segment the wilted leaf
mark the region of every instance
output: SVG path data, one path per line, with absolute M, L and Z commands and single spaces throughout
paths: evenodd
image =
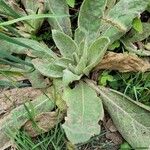
M 77 44 L 70 38 L 72 37 L 70 37 L 64 33 L 56 30 L 53 30 L 52 33 L 53 39 L 56 45 L 60 52 L 63 56 L 64 57 L 71 59 L 74 52 L 75 54 L 78 50 Z
M 29 120 L 24 124 L 22 128 L 27 132 L 29 136 L 34 137 L 42 133 L 48 132 L 51 129 L 56 125 L 63 119 L 64 115 L 58 112 L 54 112 L 56 111 L 52 112 L 45 112 L 40 114 L 36 116 L 35 116 L 34 120 L 36 124 L 37 128 L 33 126 L 33 122 Z
M 117 70 L 121 72 L 145 72 L 150 70 L 150 63 L 146 60 L 144 60 L 135 55 L 133 55 L 125 53 L 124 54 L 120 53 L 108 52 L 104 57 L 102 61 L 96 66 L 95 70 L 105 69 L 112 70 Z
M 9 131 L 13 132 L 15 135 L 17 132 L 21 127 L 28 119 L 28 114 L 24 106 L 22 105 L 9 112 L 11 113 L 9 114 L 2 119 L 0 121 L 0 134 L 0 149 L 3 149 L 3 145 L 4 147 L 6 143 L 10 141 L 9 136 L 8 138 Z M 33 101 L 32 102 L 33 108 L 35 112 L 36 115 L 41 114 L 41 113 L 51 111 L 54 107 L 54 105 L 50 97 L 46 95 L 41 95 Z M 28 107 L 29 105 L 27 102 L 26 106 Z M 31 111 L 30 108 L 29 110 Z
M 67 34 L 70 36 L 72 36 L 71 25 L 69 13 L 69 9 L 67 5 L 66 0 L 47 0 L 46 3 L 47 8 L 49 12 L 50 13 L 56 15 L 68 15 L 68 17 L 54 18 L 52 18 L 48 19 L 49 23 L 51 24 L 52 28 L 58 30 Z
M 114 123 L 118 130 L 125 139 L 133 148 L 142 147 L 146 149 L 148 149 L 150 146 L 150 107 L 147 106 L 146 110 L 141 103 L 135 102 L 131 99 L 123 94 L 120 93 L 114 90 L 108 89 L 103 87 L 99 87 L 101 88 L 97 91 L 99 92 L 104 104 L 110 115 Z
M 29 100 L 30 100 L 34 99 L 41 94 L 41 91 L 40 90 L 36 90 L 31 87 L 26 87 L 28 88 L 21 88 L 17 89 L 17 88 L 9 90 L 4 91 L 0 93 L 0 110 L 4 110 L 6 114 L 8 112 L 9 112 L 14 108 L 20 105 Z
M 68 107 L 67 113 L 67 117 L 65 118 L 65 122 L 63 125 L 63 127 L 69 140 L 74 144 L 85 142 L 91 138 L 89 137 L 91 137 L 100 133 L 100 126 L 98 125 L 98 121 L 103 119 L 104 113 L 103 107 L 101 101 L 97 96 L 96 92 L 87 85 L 86 83 L 81 82 L 73 89 L 65 89 L 63 99 L 65 100 Z

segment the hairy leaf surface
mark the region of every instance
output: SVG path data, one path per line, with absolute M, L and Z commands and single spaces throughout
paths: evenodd
M 81 82 L 73 89 L 65 89 L 64 94 L 64 100 L 65 100 L 68 107 L 67 113 L 67 117 L 65 118 L 65 122 L 63 126 L 64 129 L 69 140 L 74 144 L 85 142 L 91 138 L 89 137 L 91 137 L 100 133 L 100 125 L 99 127 L 98 122 L 101 118 L 102 121 L 104 114 L 104 112 L 101 100 L 97 96 L 96 92 L 87 85 L 86 83 Z
M 73 53 L 76 53 L 78 48 L 76 44 L 71 38 L 72 37 L 70 37 L 64 33 L 56 30 L 53 30 L 52 34 L 53 38 L 53 40 L 54 40 L 57 47 L 62 55 L 67 58 L 72 58 Z
M 47 8 L 49 11 L 49 13 L 56 15 L 60 15 L 65 14 L 63 15 L 68 15 L 68 17 L 54 18 L 52 18 L 48 19 L 49 23 L 51 24 L 52 28 L 63 32 L 71 36 L 72 35 L 71 26 L 69 15 L 69 10 L 67 5 L 66 0 L 47 0 L 46 2 Z
M 102 99 L 104 104 L 110 115 L 113 120 L 114 123 L 118 130 L 125 139 L 133 148 L 142 147 L 146 149 L 148 149 L 150 146 L 150 107 L 146 106 L 145 106 L 142 104 L 134 101 L 128 97 L 114 90 L 109 89 L 100 87 L 100 96 Z

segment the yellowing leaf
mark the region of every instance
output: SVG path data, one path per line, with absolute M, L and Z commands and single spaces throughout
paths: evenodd
M 74 89 L 67 88 L 64 92 L 64 96 L 63 99 L 65 100 L 68 107 L 67 113 L 67 117 L 65 118 L 65 122 L 63 125 L 63 127 L 69 140 L 74 144 L 85 142 L 91 138 L 91 137 L 100 133 L 100 126 L 98 125 L 98 121 L 103 119 L 104 113 L 104 112 L 101 100 L 97 96 L 96 92 L 92 89 L 85 83 L 84 82 L 80 82 Z

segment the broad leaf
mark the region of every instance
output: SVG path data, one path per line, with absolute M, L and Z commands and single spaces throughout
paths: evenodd
M 66 0 L 46 0 L 46 5 L 49 12 L 50 13 L 54 15 L 59 15 L 57 16 L 61 15 L 60 16 L 63 14 L 68 16 L 67 17 L 55 18 L 49 18 L 48 20 L 52 27 L 54 29 L 58 30 L 67 34 L 71 36 L 72 35 L 71 28 L 71 24 L 69 16 L 69 10 L 67 5 Z
M 78 26 L 81 31 L 85 32 L 87 39 L 88 37 L 87 41 L 91 41 L 95 40 L 95 38 L 99 36 L 99 32 L 98 31 L 100 27 L 101 23 L 101 20 L 100 19 L 102 16 L 105 8 L 106 0 L 100 0 L 102 1 L 96 0 L 84 0 L 81 6 L 78 19 Z
M 126 32 L 132 27 L 132 23 L 133 19 L 139 16 L 139 14 L 143 12 L 146 8 L 149 2 L 149 0 L 120 0 L 110 11 L 107 16 L 104 16 L 103 20 L 107 23 L 103 25 L 106 26 L 109 24 L 109 25 L 105 30 L 103 34 L 105 36 L 110 38 L 112 43 L 120 38 Z
M 106 0 L 100 0 L 102 1 L 96 0 L 84 0 L 80 9 L 80 11 L 78 21 L 78 25 L 80 29 L 81 27 L 81 31 L 82 30 L 86 33 L 98 32 L 99 29 L 101 24 L 100 19 L 100 17 L 102 17 L 104 9 L 105 9 Z
M 66 68 L 63 72 L 63 84 L 64 86 L 68 86 L 70 82 L 71 84 L 73 81 L 80 80 L 80 79 L 82 75 L 80 75 L 80 76 L 73 73 L 67 69 Z
M 32 61 L 32 62 L 35 68 L 43 75 L 48 77 L 57 78 L 62 77 L 63 73 L 63 68 L 59 66 L 56 65 L 54 60 L 51 60 L 51 61 L 39 59 L 38 58 L 33 60 Z
M 55 53 L 50 49 L 44 45 L 39 43 L 40 42 L 38 42 L 34 40 L 23 38 L 13 38 L 6 35 L 2 33 L 0 33 L 0 39 L 4 40 L 11 43 L 16 44 L 25 48 L 33 50 L 35 55 L 39 56 L 40 58 L 42 54 L 42 57 L 44 53 L 49 55 L 51 57 L 55 58 L 57 57 Z
M 45 81 L 47 80 L 45 80 L 43 75 L 37 70 L 34 70 L 34 71 L 27 74 L 25 74 L 25 75 L 31 83 L 33 88 L 44 88 L 48 87 L 48 82 Z
M 76 53 L 78 50 L 78 48 L 76 44 L 72 39 L 70 39 L 72 38 L 62 32 L 55 30 L 52 31 L 53 40 L 54 40 L 57 47 L 62 55 L 67 58 L 72 58 L 73 53 Z
M 31 50 L 32 54 L 41 58 L 45 56 L 44 55 L 49 57 L 56 58 L 57 58 L 56 54 L 49 48 L 48 48 L 46 44 L 40 43 L 38 41 L 30 39 L 24 38 L 14 38 L 15 41 L 16 39 L 16 41 L 24 44 L 28 46 L 29 50 Z
M 63 127 L 69 140 L 74 144 L 80 143 L 88 141 L 91 137 L 100 133 L 100 126 L 98 125 L 98 121 L 103 119 L 104 113 L 104 112 L 101 100 L 98 98 L 96 92 L 87 85 L 86 83 L 80 82 L 74 89 L 66 88 L 64 92 L 64 96 L 63 99 L 65 100 L 68 107 L 67 113 L 67 117 L 65 118 L 65 122 L 63 125 Z
M 125 39 L 133 43 L 135 42 L 142 41 L 150 36 L 150 23 L 142 23 L 143 28 L 143 32 L 141 33 L 136 32 L 135 30 L 131 30 L 131 32 L 125 36 Z
M 114 90 L 109 89 L 101 87 L 99 91 L 99 92 L 104 104 L 110 115 L 113 120 L 114 123 L 118 130 L 125 139 L 133 148 L 142 147 L 146 149 L 148 149 L 150 146 L 150 107 L 144 105 L 138 102 L 135 102 L 131 99 L 123 94 L 120 93 Z
M 110 42 L 109 38 L 105 37 L 101 37 L 99 38 L 93 42 L 91 46 L 88 48 L 88 53 L 87 51 L 88 55 L 88 58 L 87 56 L 88 60 L 88 66 L 85 68 L 84 73 L 87 73 L 85 74 L 89 73 L 89 71 L 99 63 L 102 59 L 104 55 L 105 54 Z

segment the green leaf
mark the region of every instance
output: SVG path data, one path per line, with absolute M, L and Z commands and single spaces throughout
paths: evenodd
M 124 149 L 128 150 L 132 150 L 131 149 L 130 145 L 126 142 L 125 142 L 122 144 L 121 145 L 119 150 L 126 150 Z
M 62 55 L 67 58 L 71 59 L 73 55 L 73 53 L 77 53 L 78 52 L 78 48 L 76 44 L 71 38 L 72 37 L 70 37 L 62 32 L 55 30 L 53 30 L 52 33 L 53 39 L 57 47 Z
M 53 18 L 49 18 L 48 20 L 53 29 L 58 30 L 65 33 L 70 36 L 72 36 L 71 25 L 69 13 L 69 9 L 67 4 L 66 1 L 67 0 L 47 0 L 46 3 L 47 8 L 50 14 L 57 15 L 57 16 L 61 16 L 63 14 L 67 16 L 65 17 Z
M 11 25 L 18 22 L 28 20 L 34 19 L 33 20 L 37 19 L 50 18 L 54 18 L 67 17 L 67 15 L 62 15 L 64 14 L 60 15 L 56 15 L 44 14 L 32 14 L 34 15 L 30 15 L 22 17 L 8 21 L 7 21 L 0 23 L 0 26 L 6 26 Z
M 46 79 L 45 81 L 44 76 L 42 76 L 40 72 L 38 70 L 34 70 L 34 71 L 27 74 L 25 74 L 25 75 L 31 83 L 33 88 L 46 88 L 48 85 L 48 83 L 46 83 Z
M 71 7 L 74 7 L 75 3 L 75 0 L 66 0 L 67 4 Z
M 88 55 L 88 58 L 87 56 L 88 60 L 88 66 L 85 68 L 84 73 L 86 73 L 86 74 L 101 61 L 104 55 L 105 54 L 108 47 L 110 43 L 110 42 L 109 38 L 105 37 L 101 37 L 99 38 L 92 43 L 92 44 L 88 49 L 88 53 L 87 51 Z
M 118 130 L 124 138 L 132 147 L 133 148 L 142 147 L 146 149 L 150 146 L 150 107 L 144 105 L 138 102 L 133 101 L 133 100 L 121 93 L 114 90 L 101 87 L 98 91 L 99 92 L 103 102 L 113 121 Z
M 142 41 L 150 36 L 150 23 L 142 23 L 143 28 L 143 32 L 141 33 L 136 32 L 135 30 L 131 30 L 131 32 L 125 36 L 125 39 L 133 43 L 135 42 Z
M 56 65 L 54 60 L 50 61 L 39 59 L 38 58 L 33 60 L 32 61 L 32 62 L 35 68 L 43 75 L 49 77 L 55 78 L 59 78 L 63 76 L 63 68 L 59 66 Z
M 106 0 L 100 0 L 102 1 L 96 0 L 84 0 L 80 8 L 80 10 L 78 20 L 78 26 L 80 30 L 84 32 L 86 37 L 87 43 L 89 46 L 93 40 L 94 41 L 97 37 L 98 37 L 100 33 L 99 34 L 99 29 L 101 25 L 101 21 L 100 19 L 103 15 L 104 9 L 105 11 Z
M 15 18 L 22 17 L 20 15 L 7 4 L 6 1 L 2 0 L 0 0 L 0 11 L 5 14 Z
M 132 43 L 128 41 L 124 40 L 122 40 L 123 46 L 124 44 L 125 49 L 132 53 L 134 53 L 141 56 L 150 56 L 150 51 L 143 48 L 144 49 L 139 49 Z
M 78 23 L 79 28 L 84 31 L 88 33 L 88 32 L 92 33 L 93 32 L 97 32 L 99 30 L 101 23 L 99 18 L 102 17 L 104 9 L 105 9 L 106 0 L 100 0 L 102 1 L 96 0 L 84 0 L 81 6 L 79 14 Z
M 106 26 L 105 30 L 103 32 L 103 36 L 109 37 L 112 43 L 117 40 L 127 32 L 132 26 L 133 19 L 135 18 L 145 10 L 149 2 L 149 0 L 142 0 L 144 1 L 138 0 L 121 0 L 109 11 L 108 15 L 103 17 L 103 20 L 107 23 L 104 23 L 102 27 L 105 26 Z
M 64 92 L 64 96 L 63 99 L 65 100 L 68 107 L 67 113 L 67 117 L 65 118 L 65 122 L 63 125 L 63 127 L 69 140 L 74 144 L 81 143 L 88 141 L 91 137 L 100 133 L 100 126 L 98 125 L 98 121 L 103 119 L 104 115 L 104 112 L 101 100 L 97 96 L 96 92 L 92 89 L 85 83 L 84 82 L 80 82 L 74 89 L 66 88 Z
M 67 69 L 66 68 L 63 72 L 63 84 L 64 86 L 68 86 L 70 82 L 71 83 L 74 81 L 80 80 L 80 79 L 82 75 L 79 76 L 73 73 Z
M 100 81 L 98 81 L 99 85 L 106 86 L 107 85 L 107 81 L 111 81 L 110 82 L 114 81 L 114 79 L 112 75 L 108 75 L 110 74 L 106 71 L 104 71 L 101 76 L 100 75 L 98 80 Z
M 2 40 L 0 40 L 0 46 L 1 44 L 0 51 L 3 50 L 7 52 L 19 54 L 26 54 L 27 50 L 28 49 L 19 45 L 15 44 Z
M 39 57 L 39 52 L 41 56 L 42 55 L 45 53 L 49 55 L 54 58 L 55 58 L 57 57 L 55 53 L 53 51 L 42 44 L 41 44 L 38 42 L 34 40 L 22 38 L 13 38 L 6 35 L 2 33 L 0 33 L 0 39 L 4 40 L 11 43 L 21 46 L 28 49 L 34 50 L 36 52 L 33 54 L 37 54 L 37 52 Z
M 118 40 L 116 41 L 110 45 L 108 49 L 111 50 L 115 50 L 115 49 L 120 47 L 120 41 Z
M 55 58 L 57 58 L 57 56 L 50 48 L 49 49 L 47 45 L 43 43 L 39 43 L 38 41 L 30 39 L 24 38 L 14 38 L 15 41 L 16 39 L 16 41 L 24 44 L 27 45 L 30 50 L 31 50 L 32 54 L 41 58 L 45 56 Z
M 41 2 L 43 1 L 37 0 L 21 0 L 21 2 L 25 10 L 24 11 L 25 15 L 23 16 L 27 15 L 42 14 L 45 12 L 45 3 Z M 44 20 L 44 18 L 40 19 L 35 19 L 37 20 L 32 19 L 27 21 L 29 24 L 29 25 L 25 23 L 23 27 L 22 25 L 20 29 L 22 30 L 22 28 L 24 32 L 29 32 L 31 34 L 38 32 L 37 31 L 41 26 Z M 18 9 L 20 10 L 21 8 L 19 7 Z
M 12 110 L 9 115 L 5 116 L 0 122 L 0 142 L 0 149 L 3 149 L 3 145 L 4 147 L 10 140 L 6 133 L 8 129 L 11 130 L 15 135 L 22 126 L 28 119 L 28 114 L 24 106 L 22 105 Z M 53 99 L 47 96 L 42 94 L 42 95 L 37 98 L 33 101 L 31 102 L 33 106 L 34 110 L 36 112 L 36 116 L 37 115 L 41 113 L 51 111 L 54 107 Z M 29 106 L 29 104 L 27 101 L 26 106 Z
M 142 33 L 143 32 L 143 28 L 142 23 L 140 19 L 141 18 L 136 17 L 133 21 L 132 25 L 133 23 L 133 27 L 137 32 Z

